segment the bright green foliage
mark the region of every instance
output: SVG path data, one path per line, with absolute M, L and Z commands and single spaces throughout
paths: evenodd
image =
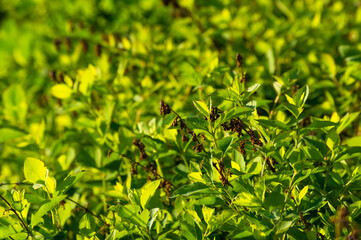
M 361 237 L 361 129 L 360 125 L 361 79 L 361 6 L 358 0 L 226 0 L 222 1 L 140 0 L 66 0 L 62 1 L 2 0 L 0 15 L 0 239 L 262 239 L 357 239 Z

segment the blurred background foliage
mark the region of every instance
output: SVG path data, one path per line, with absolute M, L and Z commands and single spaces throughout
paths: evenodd
M 84 147 L 90 147 L 100 166 L 108 145 L 121 152 L 131 147 L 131 140 L 138 133 L 157 134 L 157 122 L 154 118 L 158 113 L 158 101 L 163 98 L 172 105 L 173 109 L 181 109 L 185 113 L 193 108 L 191 101 L 195 98 L 204 99 L 215 90 L 230 85 L 225 74 L 235 75 L 237 71 L 234 56 L 238 51 L 244 58 L 244 66 L 249 82 L 262 84 L 256 95 L 260 115 L 268 115 L 278 92 L 273 83 L 275 79 L 282 83 L 282 77 L 293 81 L 281 91 L 291 96 L 299 86 L 307 84 L 312 88 L 305 114 L 323 118 L 333 116 L 339 118 L 350 112 L 360 111 L 361 81 L 360 57 L 361 5 L 359 0 L 337 1 L 311 0 L 281 1 L 258 0 L 254 1 L 199 1 L 187 0 L 178 2 L 171 0 L 122 0 L 88 1 L 2 0 L 0 16 L 0 89 L 2 93 L 0 108 L 0 154 L 2 161 L 13 162 L 1 166 L 1 180 L 12 178 L 18 179 L 18 164 L 29 154 L 48 159 L 56 168 L 66 170 Z M 359 135 L 359 121 L 355 121 L 354 126 L 343 134 L 349 137 Z M 285 100 L 284 94 L 280 94 L 279 104 Z

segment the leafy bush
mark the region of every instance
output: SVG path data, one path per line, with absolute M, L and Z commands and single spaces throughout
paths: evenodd
M 1 158 L 0 193 L 0 239 L 287 239 L 359 239 L 361 170 L 360 103 L 361 97 L 360 36 L 361 8 L 356 1 L 178 1 L 174 0 L 100 1 L 70 1 L 52 2 L 27 0 L 23 1 L 3 1 L 0 37 L 0 89 L 2 93 L 0 108 L 0 154 Z

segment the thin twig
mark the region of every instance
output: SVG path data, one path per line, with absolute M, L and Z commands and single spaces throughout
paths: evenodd
M 83 206 L 79 203 L 75 201 L 68 197 L 66 199 L 74 203 L 78 206 L 82 208 L 85 212 L 90 214 L 96 218 L 107 226 L 109 226 L 109 224 L 108 224 L 97 215 L 90 210 L 89 211 L 88 207 L 85 207 Z
M 175 112 L 172 108 L 170 108 L 173 113 L 177 116 L 184 125 L 188 131 L 190 133 L 194 132 L 186 125 L 184 121 L 180 116 L 179 114 Z M 201 145 L 202 146 L 202 150 L 205 154 L 206 152 L 206 151 L 203 146 L 197 137 L 195 138 L 197 142 L 197 143 Z
M 20 221 L 23 226 L 26 230 L 28 237 L 30 236 L 30 232 L 27 226 L 20 216 L 19 216 L 17 212 L 4 197 L 0 195 L 0 198 L 6 203 L 9 208 L 10 211 L 14 212 L 14 213 L 16 216 Z

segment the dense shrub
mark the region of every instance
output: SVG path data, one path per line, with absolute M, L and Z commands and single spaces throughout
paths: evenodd
M 358 239 L 360 234 L 361 210 L 360 189 L 361 131 L 360 127 L 361 75 L 360 61 L 361 7 L 358 1 L 331 1 L 313 0 L 281 1 L 249 0 L 205 1 L 149 0 L 64 1 L 2 0 L 0 16 L 0 91 L 0 174 L 0 239 L 267 239 Z

